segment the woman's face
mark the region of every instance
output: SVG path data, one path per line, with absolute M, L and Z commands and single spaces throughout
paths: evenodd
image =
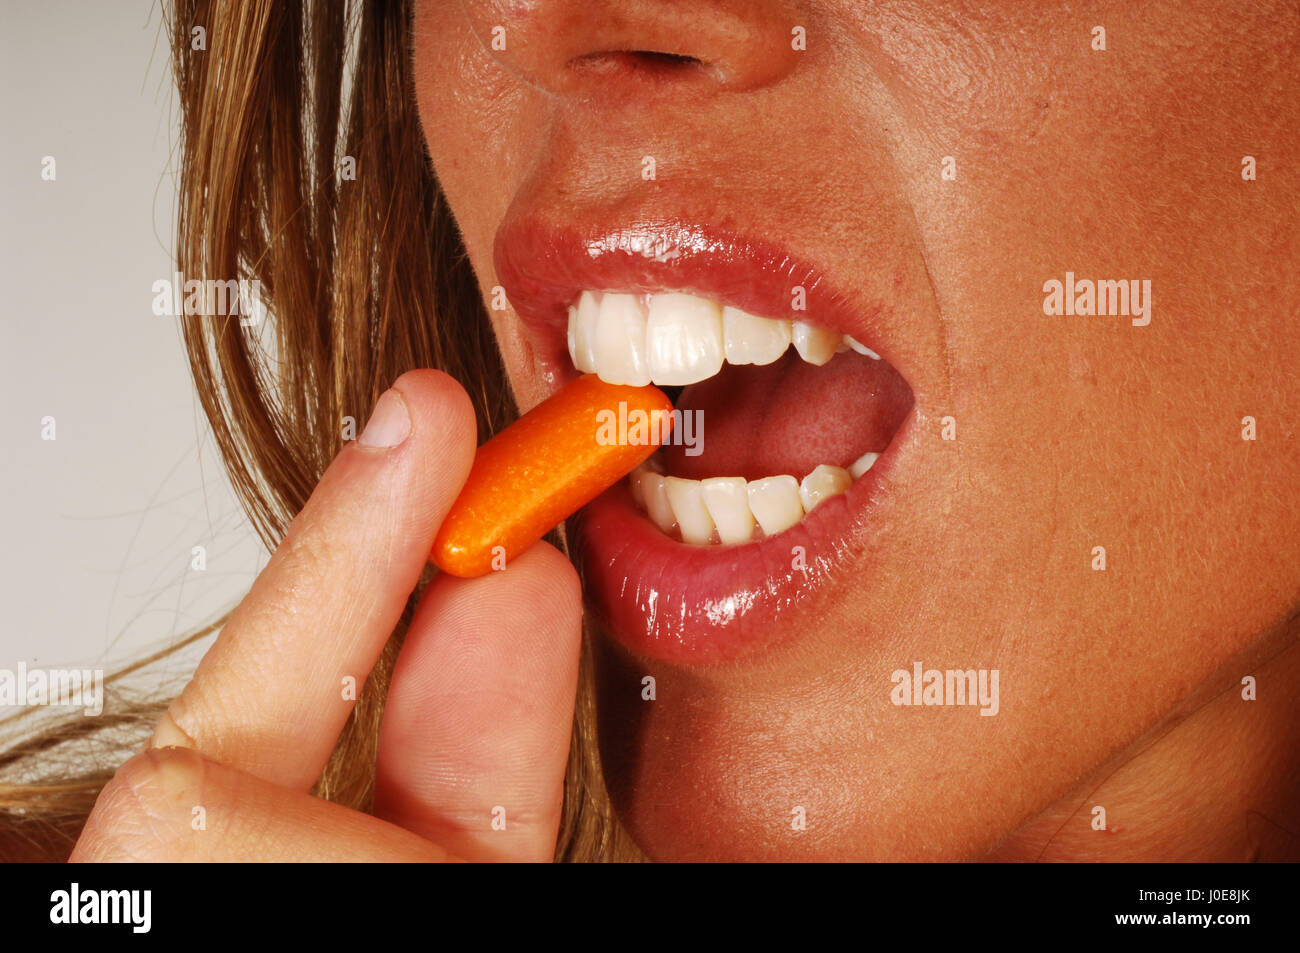
M 976 857 L 1130 746 L 1200 685 L 1295 612 L 1300 574 L 1300 457 L 1296 445 L 1297 96 L 1296 8 L 1169 2 L 1060 4 L 826 0 L 672 0 L 632 5 L 608 0 L 437 0 L 419 5 L 415 53 L 418 101 L 430 151 L 488 303 L 501 285 L 509 305 L 490 311 L 515 395 L 526 410 L 572 377 L 564 317 L 581 292 L 683 292 L 852 336 L 884 360 L 845 351 L 820 366 L 792 352 L 771 366 L 731 366 L 680 394 L 677 406 L 699 413 L 703 453 L 668 452 L 666 472 L 688 478 L 802 476 L 819 463 L 845 467 L 865 451 L 882 453 L 864 477 L 787 532 L 735 546 L 684 543 L 646 518 L 621 486 L 570 525 L 601 638 L 600 721 L 608 784 L 625 822 L 652 857 Z M 936 685 L 928 670 L 974 672 Z M 958 680 L 977 696 L 955 704 Z

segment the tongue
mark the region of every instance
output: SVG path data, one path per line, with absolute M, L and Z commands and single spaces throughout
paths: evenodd
M 847 467 L 866 452 L 884 450 L 912 407 L 911 388 L 888 363 L 851 352 L 839 353 L 821 368 L 806 363 L 792 350 L 776 362 L 761 367 L 724 365 L 720 374 L 684 389 L 675 405 L 684 412 L 694 410 L 695 434 L 683 428 L 683 437 L 696 437 L 701 454 L 687 455 L 690 447 L 675 443 L 662 449 L 662 456 L 667 474 L 696 479 L 718 476 L 741 476 L 748 480 L 787 473 L 799 480 L 821 463 Z

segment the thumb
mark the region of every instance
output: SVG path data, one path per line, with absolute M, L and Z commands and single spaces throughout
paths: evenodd
M 541 541 L 503 570 L 470 580 L 441 575 L 429 587 L 418 608 L 396 664 L 381 728 L 374 811 L 377 815 L 432 840 L 445 849 L 468 860 L 549 860 L 553 857 L 563 801 L 563 782 L 571 736 L 581 637 L 581 593 L 576 571 L 556 549 Z

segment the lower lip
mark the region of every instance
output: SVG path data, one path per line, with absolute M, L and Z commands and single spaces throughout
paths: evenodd
M 634 654 L 673 664 L 696 665 L 728 660 L 774 647 L 804 628 L 797 618 L 815 601 L 833 588 L 850 566 L 858 566 L 871 548 L 875 518 L 888 492 L 888 476 L 913 420 L 907 419 L 875 465 L 844 493 L 822 503 L 799 523 L 778 535 L 738 546 L 703 546 L 681 543 L 663 534 L 634 504 L 624 479 L 573 517 L 570 527 L 584 575 L 587 596 L 606 632 Z

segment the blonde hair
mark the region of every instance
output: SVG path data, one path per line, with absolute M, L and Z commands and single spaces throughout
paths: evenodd
M 235 490 L 261 540 L 274 549 L 342 442 L 342 418 L 363 420 L 388 384 L 408 368 L 439 367 L 463 383 L 475 406 L 482 440 L 516 414 L 477 285 L 429 160 L 418 117 L 411 76 L 409 2 L 249 0 L 238 4 L 177 0 L 165 13 L 182 113 L 177 264 L 188 279 L 256 278 L 271 319 L 259 328 L 241 328 L 238 317 L 181 317 L 184 341 L 198 394 Z M 143 742 L 168 701 L 132 695 L 126 677 L 221 627 L 224 618 L 106 680 L 112 688 L 102 718 L 49 722 L 24 713 L 2 721 L 6 744 L 0 756 L 0 857 L 11 860 L 66 858 L 113 766 Z M 634 858 L 636 850 L 613 816 L 601 779 L 595 740 L 590 652 L 585 643 L 556 859 Z M 379 723 L 392 669 L 414 604 L 430 575 L 427 571 L 368 681 L 317 785 L 318 796 L 363 811 L 371 803 Z M 354 163 L 355 179 L 339 174 Z

